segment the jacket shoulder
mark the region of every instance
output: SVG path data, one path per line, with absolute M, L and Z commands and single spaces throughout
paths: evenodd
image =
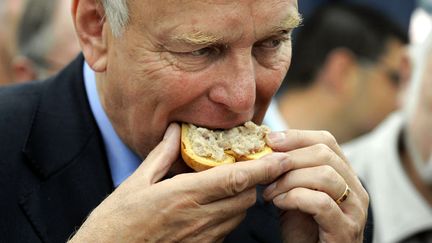
M 2 154 L 2 148 L 6 148 L 7 144 L 11 145 L 15 141 L 20 140 L 31 127 L 32 119 L 39 104 L 40 97 L 45 84 L 37 81 L 36 82 L 19 85 L 16 85 L 0 88 L 0 154 Z

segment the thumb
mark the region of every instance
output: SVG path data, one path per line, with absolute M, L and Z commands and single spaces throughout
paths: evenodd
M 136 172 L 139 176 L 146 180 L 147 186 L 151 185 L 157 182 L 165 176 L 173 163 L 177 159 L 179 154 L 180 144 L 180 126 L 175 123 L 171 123 L 168 127 L 165 133 L 163 140 L 151 151 L 147 157 L 139 167 Z

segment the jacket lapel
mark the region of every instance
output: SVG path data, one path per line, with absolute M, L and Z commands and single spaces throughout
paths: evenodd
M 30 132 L 24 147 L 23 151 L 28 160 L 28 164 L 39 180 L 34 186 L 23 188 L 20 204 L 24 212 L 43 241 L 48 242 L 64 242 L 82 223 L 88 215 L 113 189 L 112 183 L 102 140 L 88 103 L 84 86 L 82 70 L 83 64 L 83 57 L 81 56 L 53 79 L 45 81 L 38 108 L 35 114 Z

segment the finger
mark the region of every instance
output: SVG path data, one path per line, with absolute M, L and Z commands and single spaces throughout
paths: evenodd
M 223 241 L 228 234 L 232 232 L 235 228 L 237 228 L 239 224 L 243 221 L 246 216 L 246 213 L 243 213 L 231 218 L 222 223 L 218 226 L 215 225 L 210 228 L 211 230 L 210 234 L 215 236 L 216 242 L 223 242 Z M 202 243 L 206 240 L 204 237 Z
M 266 137 L 266 141 L 269 146 L 276 151 L 284 152 L 293 150 L 318 144 L 325 144 L 332 150 L 341 158 L 345 161 L 347 161 L 341 149 L 333 135 L 326 131 L 312 131 L 302 130 L 290 129 L 285 131 L 279 132 L 272 132 Z
M 189 241 L 192 242 L 223 242 L 223 239 L 239 225 L 244 219 L 246 215 L 246 213 L 242 213 L 229 218 L 217 223 L 218 224 L 210 225 L 206 228 L 200 231 L 196 231 L 196 235 Z
M 352 189 L 358 192 L 364 190 L 361 184 L 353 170 L 338 156 L 327 146 L 323 144 L 317 144 L 312 146 L 311 146 L 294 150 L 287 152 L 291 164 L 289 166 L 293 170 L 301 169 L 304 168 L 321 166 L 326 165 L 332 167 L 345 181 Z
M 313 167 L 324 163 L 333 167 L 345 180 L 352 190 L 356 192 L 363 204 L 367 204 L 369 200 L 367 193 L 360 182 L 349 163 L 346 163 L 347 160 L 344 155 L 335 138 L 327 131 L 307 131 L 291 129 L 283 132 L 276 132 L 270 133 L 267 137 L 267 143 L 276 151 L 289 151 L 294 164 L 293 168 L 300 168 L 303 163 L 302 159 L 308 157 L 304 166 Z M 297 154 L 296 150 L 302 150 L 306 153 L 300 158 L 295 158 Z M 308 147 L 312 147 L 309 149 L 305 149 Z M 319 157 L 316 159 L 313 157 Z
M 204 171 L 197 173 L 193 177 L 185 175 L 180 175 L 177 177 L 185 177 L 182 181 L 184 187 L 190 189 L 190 193 L 194 195 L 198 203 L 205 204 L 224 198 L 233 196 L 249 188 L 254 187 L 258 184 L 268 183 L 274 180 L 284 173 L 289 170 L 287 156 L 285 153 L 273 153 L 263 157 L 260 159 L 220 166 Z
M 346 183 L 343 177 L 332 167 L 327 165 L 319 166 L 305 168 L 294 170 L 288 172 L 276 181 L 266 188 L 263 195 L 266 200 L 270 200 L 282 193 L 289 191 L 294 188 L 301 187 L 319 191 L 327 193 L 330 197 L 336 200 L 345 192 L 346 187 Z
M 163 181 L 152 186 L 152 189 L 163 186 L 165 190 L 161 191 L 159 188 L 154 191 L 157 192 L 168 195 L 173 201 L 171 202 L 161 201 L 160 208 L 169 209 L 174 209 L 179 214 L 185 214 L 187 220 L 183 219 L 179 221 L 170 220 L 170 221 L 166 227 L 182 225 L 178 232 L 176 234 L 176 238 L 180 239 L 183 242 L 196 234 L 206 234 L 211 231 L 213 233 L 212 228 L 220 227 L 220 225 L 227 225 L 226 222 L 241 215 L 245 215 L 249 207 L 253 206 L 256 200 L 256 192 L 255 188 L 252 188 L 240 193 L 233 197 L 225 198 L 209 204 L 201 205 L 194 200 L 186 190 L 180 191 L 171 188 L 176 186 L 168 186 L 174 179 L 174 178 Z M 223 232 L 223 227 L 216 232 Z
M 254 205 L 256 201 L 256 188 L 254 187 L 241 192 L 235 196 L 222 199 L 219 200 L 206 205 L 205 209 L 208 215 L 216 219 L 216 223 L 217 222 L 224 220 L 228 217 L 232 217 L 241 213 L 247 212 L 245 211 Z
M 180 145 L 180 129 L 179 125 L 175 123 L 171 123 L 168 127 L 165 133 L 163 140 L 151 151 L 147 157 L 135 172 L 133 176 L 137 175 L 142 179 L 140 180 L 145 180 L 144 184 L 149 185 L 153 184 L 157 182 L 165 176 L 173 163 L 178 158 Z
M 363 226 L 366 221 L 364 215 L 352 213 L 351 217 L 347 217 L 341 209 L 331 197 L 325 193 L 304 188 L 296 188 L 286 193 L 280 195 L 273 200 L 275 206 L 283 210 L 298 210 L 312 216 L 319 226 L 320 230 L 320 239 L 325 241 L 329 239 L 329 242 L 353 242 L 353 238 L 358 237 L 363 231 Z
M 275 206 L 283 210 L 298 210 L 301 212 L 311 215 L 323 231 L 331 231 L 343 229 L 347 221 L 345 216 L 334 200 L 325 193 L 304 188 L 296 188 L 286 193 L 280 195 L 273 200 Z

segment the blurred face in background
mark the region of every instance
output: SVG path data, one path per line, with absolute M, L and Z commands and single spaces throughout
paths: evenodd
M 392 39 L 388 44 L 386 50 L 377 63 L 369 64 L 360 64 L 354 77 L 358 80 L 355 82 L 354 93 L 352 103 L 347 105 L 350 109 L 346 112 L 351 115 L 351 122 L 361 134 L 370 131 L 377 125 L 390 113 L 398 108 L 399 100 L 399 96 L 401 91 L 402 83 L 408 79 L 409 71 L 409 65 L 406 58 L 406 47 L 400 42 Z
M 16 35 L 18 22 L 20 17 L 22 13 L 23 7 L 25 1 L 21 0 L 0 0 L 0 85 L 12 82 L 13 80 L 12 63 L 12 59 L 16 53 Z
M 64 67 L 80 52 L 79 42 L 76 36 L 70 12 L 70 0 L 58 0 L 52 3 L 48 0 L 43 0 L 46 2 L 41 1 L 35 2 L 28 2 L 22 19 L 20 24 L 23 29 L 19 33 L 19 38 L 22 43 L 19 47 L 21 53 L 14 58 L 13 69 L 16 82 L 23 82 L 38 79 L 45 79 L 61 70 Z M 30 29 L 31 23 L 44 23 L 39 25 L 39 29 Z M 29 27 L 28 31 L 25 27 Z

